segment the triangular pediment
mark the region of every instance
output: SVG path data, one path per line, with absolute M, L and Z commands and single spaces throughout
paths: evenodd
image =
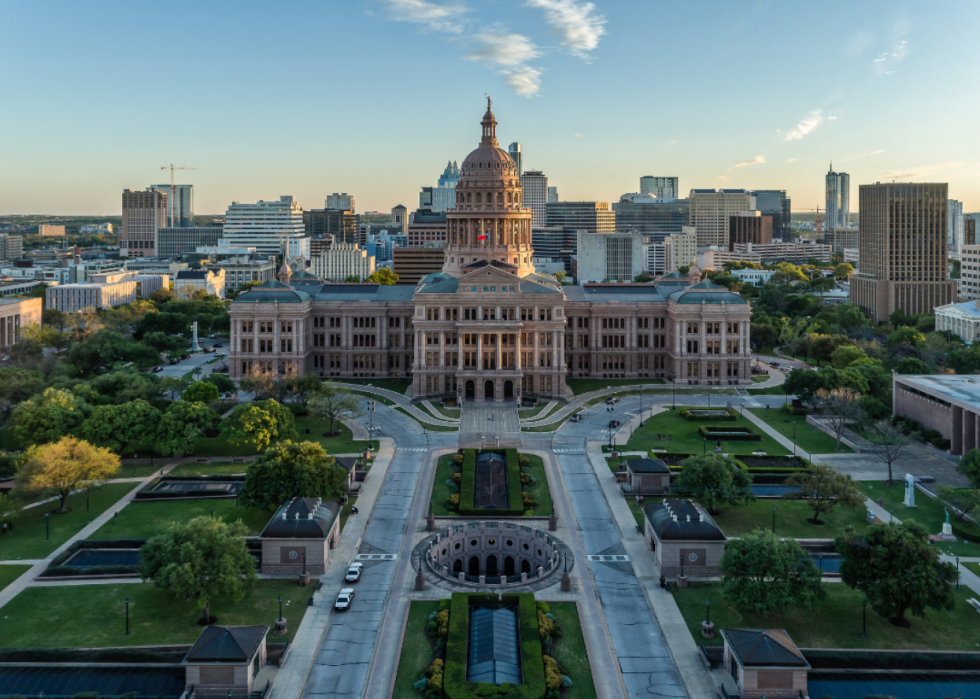
M 485 267 L 469 272 L 459 277 L 460 284 L 491 284 L 496 282 L 503 283 L 518 283 L 521 279 L 515 274 L 510 273 L 494 267 Z

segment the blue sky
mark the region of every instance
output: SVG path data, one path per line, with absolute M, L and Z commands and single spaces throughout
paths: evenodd
M 543 169 L 564 199 L 612 200 L 637 189 L 640 175 L 677 175 L 683 191 L 693 187 L 786 188 L 796 211 L 823 205 L 823 176 L 830 162 L 851 174 L 853 201 L 859 183 L 892 180 L 950 182 L 950 196 L 964 201 L 967 211 L 980 210 L 980 55 L 976 42 L 980 1 L 667 2 L 644 0 L 338 0 L 277 2 L 207 0 L 142 3 L 114 1 L 4 0 L 0 5 L 0 195 L 0 213 L 118 214 L 122 191 L 167 181 L 159 166 L 171 163 L 200 167 L 178 179 L 195 185 L 198 213 L 222 213 L 229 203 L 294 195 L 306 209 L 322 206 L 326 193 L 343 190 L 356 196 L 359 211 L 416 205 L 419 187 L 434 183 L 448 159 L 461 160 L 477 145 L 485 92 L 493 98 L 501 143 L 522 142 L 527 166 Z

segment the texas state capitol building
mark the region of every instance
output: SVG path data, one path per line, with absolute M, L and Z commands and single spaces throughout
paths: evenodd
M 565 376 L 606 378 L 673 377 L 680 384 L 750 384 L 749 324 L 751 309 L 743 298 L 709 282 L 698 283 L 700 270 L 693 266 L 689 278 L 674 272 L 649 284 L 597 284 L 563 287 L 552 277 L 536 273 L 532 263 L 531 210 L 524 207 L 517 168 L 506 151 L 497 146 L 495 119 L 487 102 L 480 145 L 463 162 L 457 187 L 457 207 L 448 211 L 444 271 L 424 277 L 416 287 L 369 284 L 327 284 L 303 271 L 294 274 L 285 263 L 278 278 L 239 295 L 231 305 L 231 376 L 238 379 L 254 371 L 303 375 L 314 371 L 325 377 L 412 376 L 414 397 L 462 396 L 466 400 L 503 402 L 517 397 L 566 398 Z

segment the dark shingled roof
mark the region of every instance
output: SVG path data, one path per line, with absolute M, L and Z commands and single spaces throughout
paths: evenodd
M 209 273 L 209 270 L 179 270 L 176 275 L 176 279 L 206 279 Z
M 183 663 L 212 662 L 250 662 L 269 630 L 269 626 L 225 626 L 211 625 L 206 627 L 185 657 Z
M 340 511 L 339 505 L 335 502 L 324 502 L 318 498 L 294 498 L 280 507 L 260 535 L 264 538 L 322 539 L 326 537 Z
M 743 666 L 768 667 L 791 667 L 810 668 L 808 662 L 784 630 L 744 629 L 723 629 L 722 633 Z
M 630 460 L 626 462 L 629 470 L 635 473 L 655 473 L 667 474 L 671 473 L 664 461 L 658 459 L 642 458 Z
M 648 505 L 644 508 L 644 514 L 660 541 L 725 541 L 726 537 L 718 526 L 701 506 L 689 500 L 679 500 L 675 499 Z
M 355 465 L 358 460 L 356 457 L 335 457 L 335 463 L 349 472 L 353 470 Z

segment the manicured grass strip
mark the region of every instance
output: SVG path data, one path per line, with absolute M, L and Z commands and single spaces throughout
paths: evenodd
M 177 600 L 172 593 L 148 583 L 39 587 L 28 587 L 4 608 L 4 632 L 0 641 L 0 647 L 72 648 L 194 643 L 203 629 L 195 623 L 203 614 L 194 601 Z M 278 599 L 281 595 L 288 632 L 284 637 L 275 637 L 275 641 L 292 640 L 307 608 L 307 601 L 315 589 L 316 579 L 308 587 L 299 587 L 294 579 L 284 580 L 259 580 L 251 594 L 238 604 L 222 598 L 214 600 L 211 611 L 222 625 L 273 625 L 278 615 Z M 125 598 L 130 600 L 130 635 L 125 635 Z M 51 619 L 70 620 L 70 623 L 51 624 Z
M 430 424 L 419 420 L 402 407 L 396 407 L 394 409 L 404 414 L 413 420 L 414 420 L 426 430 L 436 432 L 459 432 L 459 426 L 438 425 Z
M 432 649 L 424 634 L 424 630 L 429 616 L 439 608 L 439 601 L 412 601 L 410 605 L 405 633 L 398 664 L 392 699 L 418 699 L 418 694 L 413 686 L 432 661 Z
M 893 467 L 895 481 L 893 486 L 887 486 L 881 481 L 863 481 L 858 484 L 869 498 L 874 501 L 882 500 L 884 508 L 901 521 L 914 520 L 923 525 L 929 534 L 940 534 L 946 518 L 942 501 L 930 497 L 919 491 L 915 494 L 916 507 L 910 508 L 904 505 L 904 484 L 900 479 L 904 477 L 905 470 L 900 467 Z M 936 548 L 954 556 L 967 556 L 974 557 L 980 555 L 980 543 L 965 542 L 961 539 L 956 542 L 935 542 Z
M 335 422 L 332 430 L 340 433 L 333 437 L 323 437 L 322 435 L 330 430 L 330 421 L 311 415 L 303 417 L 296 418 L 296 428 L 300 441 L 312 441 L 320 443 L 329 454 L 345 454 L 363 452 L 368 442 L 353 439 L 351 430 L 341 422 Z M 377 414 L 375 420 L 375 428 L 379 424 Z M 376 428 L 374 436 L 377 440 L 378 433 Z M 310 434 L 306 434 L 305 429 L 310 429 Z
M 373 400 L 375 400 L 385 405 L 390 406 L 396 405 L 395 401 L 381 395 L 362 390 L 350 389 L 350 393 Z
M 961 562 L 960 565 L 966 568 L 975 574 L 975 575 L 980 576 L 980 563 L 974 562 Z
M 833 538 L 849 525 L 860 531 L 867 527 L 866 511 L 865 507 L 853 508 L 837 507 L 829 513 L 823 513 L 820 518 L 824 525 L 815 525 L 805 520 L 813 516 L 813 511 L 802 501 L 774 499 L 760 499 L 743 506 L 719 506 L 719 514 L 711 515 L 727 536 L 732 537 L 744 536 L 757 529 L 771 531 L 773 522 L 773 506 L 776 510 L 775 533 L 781 537 L 789 537 L 798 539 Z
M 700 626 L 705 616 L 705 600 L 710 599 L 711 619 L 716 629 L 737 628 L 766 628 L 785 629 L 798 647 L 815 648 L 975 651 L 980 643 L 980 629 L 975 612 L 965 601 L 977 594 L 961 585 L 960 591 L 953 591 L 957 603 L 951 612 L 928 610 L 924 619 L 907 614 L 913 626 L 909 629 L 897 628 L 874 612 L 869 605 L 867 611 L 867 638 L 862 638 L 862 594 L 839 583 L 823 584 L 828 597 L 810 609 L 795 607 L 782 614 L 767 616 L 735 608 L 724 598 L 721 583 L 696 583 L 684 590 L 674 588 L 672 592 L 692 635 L 692 642 L 708 645 L 722 645 L 721 635 L 716 630 L 715 639 L 709 640 L 701 638 Z
M 643 384 L 665 384 L 664 379 L 648 378 L 623 379 L 580 378 L 566 379 L 566 385 L 573 391 L 576 396 L 593 391 L 605 389 L 609 387 L 624 386 L 631 386 Z
M 536 479 L 535 485 L 525 487 L 525 489 L 537 503 L 533 512 L 534 516 L 550 516 L 554 510 L 547 477 L 542 459 L 534 455 L 527 454 L 523 455 L 528 459 L 529 465 L 528 473 Z
M 750 377 L 753 383 L 762 383 L 769 380 L 771 377 L 767 375 L 758 375 Z
M 64 514 L 53 514 L 59 505 L 58 500 L 24 510 L 19 519 L 15 521 L 13 530 L 0 539 L 0 559 L 6 560 L 43 558 L 50 554 L 140 484 L 131 483 L 108 483 L 92 491 L 90 498 L 90 509 L 86 511 L 86 493 L 77 493 L 68 497 L 68 506 L 72 510 Z M 45 513 L 49 513 L 50 539 L 46 541 Z
M 533 408 L 519 410 L 519 418 L 527 420 L 535 418 L 542 419 L 553 414 L 563 407 L 561 403 L 555 403 L 552 405 L 548 402 L 541 402 Z M 550 409 L 546 410 L 544 409 L 551 405 Z
M 807 423 L 805 416 L 795 416 L 787 414 L 775 409 L 749 409 L 755 415 L 760 418 L 784 437 L 792 441 L 794 436 L 794 419 L 796 443 L 799 448 L 798 453 L 809 452 L 816 454 L 831 454 L 835 452 L 836 439 L 813 426 Z M 852 450 L 842 443 L 840 453 L 852 453 Z
M 414 407 L 418 409 L 425 414 L 430 416 L 435 419 L 440 420 L 446 419 L 440 414 L 433 413 L 433 410 L 428 409 L 424 404 L 420 402 L 415 404 Z
M 412 379 L 404 378 L 343 378 L 339 379 L 337 383 L 369 385 L 377 388 L 389 390 L 403 395 L 412 383 Z
M 435 516 L 452 516 L 457 513 L 447 507 L 446 501 L 451 494 L 458 491 L 452 489 L 444 483 L 455 473 L 452 461 L 455 454 L 448 454 L 439 458 L 434 479 L 430 503 L 431 510 Z
M 663 448 L 673 453 L 686 453 L 699 454 L 705 451 L 714 451 L 715 441 L 710 439 L 705 442 L 698 430 L 703 423 L 685 419 L 680 415 L 681 405 L 676 411 L 665 410 L 648 419 L 643 427 L 635 430 L 625 449 L 627 451 L 648 451 L 654 448 Z M 762 448 L 770 455 L 786 455 L 788 451 L 760 428 L 746 418 L 740 416 L 737 420 L 724 422 L 725 428 L 746 428 L 762 436 L 761 441 L 722 440 L 723 453 L 738 455 L 747 455 Z M 670 441 L 658 439 L 657 434 L 668 434 L 672 436 Z
M 0 565 L 0 590 L 4 589 L 13 582 L 30 569 L 33 566 L 27 565 L 18 565 L 10 564 L 8 565 Z
M 350 496 L 348 499 L 348 503 L 343 506 L 340 513 L 340 527 L 342 532 L 351 514 L 351 507 L 356 504 L 357 496 Z
M 761 388 L 746 388 L 747 392 L 751 395 L 758 395 L 787 396 L 782 385 L 777 386 L 773 386 Z
M 567 672 L 565 673 L 573 680 L 573 685 L 566 695 L 564 699 L 596 699 L 597 695 L 586 649 L 581 625 L 576 604 L 567 602 L 549 604 L 552 613 L 563 630 L 563 635 L 557 645 L 554 657 Z
M 153 464 L 149 463 L 121 464 L 119 470 L 113 479 L 136 478 L 143 478 L 159 472 L 162 467 L 166 464 L 167 460 L 159 456 Z
M 229 462 L 214 462 L 209 464 L 189 463 L 184 463 L 168 471 L 165 475 L 172 476 L 198 476 L 221 475 L 234 475 L 246 473 L 250 462 L 237 463 Z
M 213 438 L 203 437 L 198 439 L 194 444 L 192 449 L 186 456 L 215 457 L 226 457 L 255 456 L 257 452 L 254 444 L 245 444 L 237 445 L 231 444 L 223 434 Z
M 236 506 L 235 499 L 202 498 L 198 499 L 130 503 L 92 535 L 90 539 L 147 538 L 164 533 L 173 522 L 185 522 L 196 517 L 220 517 L 229 522 L 234 522 L 240 519 L 248 528 L 248 535 L 253 536 L 260 534 L 274 512 Z
M 432 403 L 433 407 L 443 416 L 451 418 L 460 419 L 460 409 L 456 408 L 447 408 L 441 403 Z

